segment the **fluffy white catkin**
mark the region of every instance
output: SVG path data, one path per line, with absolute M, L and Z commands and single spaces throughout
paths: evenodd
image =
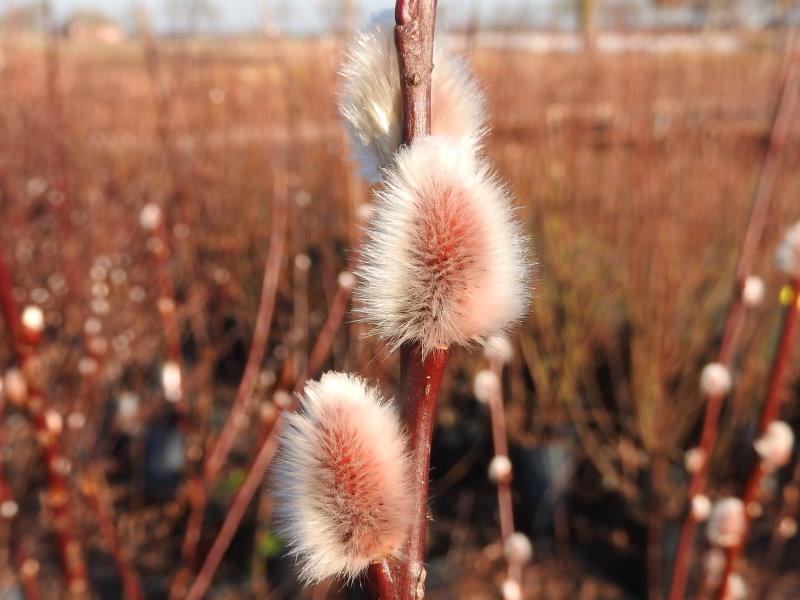
M 307 582 L 316 582 L 331 575 L 353 579 L 373 561 L 396 553 L 402 544 L 409 524 L 410 503 L 406 441 L 394 408 L 360 378 L 346 374 L 330 372 L 306 385 L 299 412 L 288 415 L 281 436 L 279 453 L 275 465 L 275 483 L 280 530 L 301 567 L 301 578 Z
M 374 15 L 349 46 L 340 73 L 342 82 L 339 94 L 339 109 L 347 125 L 353 152 L 363 176 L 373 183 L 379 180 L 381 169 L 391 164 L 402 140 L 401 118 L 402 110 L 398 61 L 394 37 L 394 11 L 384 11 Z M 458 138 L 469 138 L 475 146 L 485 133 L 484 97 L 463 62 L 452 55 L 443 37 L 438 34 L 435 38 L 431 90 L 431 128 L 433 134 Z
M 377 334 L 396 348 L 408 341 L 419 343 L 425 352 L 455 344 L 471 345 L 487 336 L 501 332 L 521 318 L 530 302 L 531 259 L 527 240 L 517 219 L 507 190 L 492 173 L 487 163 L 476 156 L 468 142 L 428 136 L 399 151 L 395 165 L 386 171 L 384 185 L 376 192 L 374 213 L 366 229 L 366 239 L 356 271 L 358 282 L 355 292 L 358 316 L 374 326 Z

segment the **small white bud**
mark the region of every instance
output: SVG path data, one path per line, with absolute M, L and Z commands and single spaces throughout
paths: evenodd
M 742 290 L 742 299 L 745 305 L 749 307 L 754 307 L 759 305 L 763 300 L 765 292 L 765 288 L 762 278 L 755 276 L 748 276 L 745 281 Z
M 13 404 L 19 406 L 26 402 L 28 395 L 28 387 L 22 372 L 16 368 L 11 368 L 6 371 L 3 381 L 3 391 L 6 399 Z
M 269 424 L 274 422 L 277 417 L 278 412 L 276 406 L 271 402 L 265 401 L 260 404 L 259 411 L 259 415 L 263 423 Z
M 502 583 L 501 590 L 503 600 L 523 600 L 523 595 L 521 587 L 519 583 L 512 579 L 507 579 Z
M 169 314 L 175 312 L 176 308 L 174 300 L 168 297 L 159 297 L 157 301 L 157 307 L 160 313 L 164 315 Z
M 14 500 L 8 499 L 0 503 L 0 516 L 5 519 L 11 519 L 15 517 L 18 513 L 19 509 L 18 504 Z
M 356 280 L 354 274 L 349 271 L 343 271 L 339 273 L 337 280 L 339 287 L 345 290 L 351 290 L 355 284 Z
M 727 497 L 720 500 L 714 505 L 706 529 L 707 536 L 710 542 L 722 548 L 729 548 L 737 545 L 741 542 L 745 527 L 745 509 L 741 500 L 734 497 Z
M 728 368 L 719 363 L 709 363 L 703 368 L 700 379 L 700 386 L 703 393 L 709 396 L 720 396 L 725 395 L 730 391 L 732 383 L 731 376 Z
M 94 336 L 99 335 L 102 330 L 102 321 L 96 317 L 91 316 L 86 319 L 84 323 L 84 333 L 88 336 Z
M 59 435 L 63 429 L 63 420 L 61 416 L 57 411 L 50 409 L 45 414 L 45 425 L 48 431 L 49 432 L 54 435 Z
M 507 456 L 499 455 L 493 457 L 490 463 L 488 471 L 488 476 L 491 481 L 497 483 L 510 481 L 512 474 L 512 464 Z
M 480 370 L 475 376 L 473 384 L 473 392 L 476 398 L 482 403 L 487 404 L 500 393 L 501 387 L 500 380 L 494 372 L 487 370 Z
M 696 447 L 687 450 L 684 456 L 684 464 L 688 473 L 693 474 L 701 470 L 705 466 L 706 453 L 703 449 Z
M 504 555 L 509 562 L 522 565 L 528 563 L 532 557 L 532 545 L 528 537 L 521 533 L 515 532 L 508 537 L 504 544 Z
M 90 376 L 96 373 L 98 369 L 98 363 L 96 359 L 90 356 L 85 356 L 80 359 L 78 363 L 78 372 L 83 376 Z
M 295 258 L 294 263 L 296 269 L 302 272 L 306 272 L 310 270 L 311 264 L 311 259 L 305 254 L 298 254 Z
M 787 516 L 781 519 L 778 526 L 778 532 L 783 538 L 788 539 L 794 536 L 797 532 L 798 528 L 798 523 L 793 517 Z
M 513 347 L 508 337 L 504 335 L 493 335 L 488 338 L 484 344 L 484 356 L 491 361 L 495 361 L 501 364 L 507 364 L 513 359 Z
M 23 311 L 21 317 L 21 321 L 24 328 L 28 331 L 34 334 L 38 334 L 42 332 L 44 328 L 45 322 L 44 314 L 40 307 L 33 305 L 28 305 Z
M 182 389 L 181 373 L 179 365 L 174 361 L 165 361 L 162 367 L 162 386 L 166 399 L 172 402 L 176 402 L 181 399 Z
M 726 593 L 722 600 L 745 600 L 747 597 L 747 588 L 742 576 L 736 573 L 731 573 L 728 578 L 728 583 Z
M 69 428 L 74 431 L 78 431 L 84 427 L 86 422 L 86 416 L 81 412 L 73 412 L 68 415 L 67 420 L 67 424 Z
M 162 216 L 161 208 L 156 203 L 148 203 L 141 209 L 139 217 L 140 224 L 145 231 L 153 231 L 161 224 Z
M 762 466 L 764 470 L 771 471 L 785 466 L 791 459 L 794 442 L 794 434 L 790 426 L 783 421 L 773 421 L 768 426 L 764 434 L 754 442 L 754 448 L 762 460 Z
M 698 494 L 691 499 L 691 510 L 694 520 L 698 522 L 704 522 L 710 515 L 712 507 L 710 499 L 706 495 Z
M 369 221 L 373 213 L 373 206 L 369 203 L 365 202 L 358 205 L 356 209 L 356 217 L 359 223 L 363 224 Z
M 132 392 L 126 391 L 119 394 L 117 400 L 116 413 L 118 418 L 126 420 L 134 419 L 138 416 L 140 408 L 140 401 L 139 396 Z
M 277 390 L 273 395 L 273 403 L 278 409 L 283 410 L 287 410 L 291 408 L 294 402 L 292 395 L 284 390 Z

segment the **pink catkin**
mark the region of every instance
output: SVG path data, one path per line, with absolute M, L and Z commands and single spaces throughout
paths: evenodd
M 492 174 L 486 162 L 477 157 L 469 144 L 431 136 L 402 149 L 396 158 L 396 166 L 386 172 L 385 185 L 376 196 L 376 210 L 367 230 L 368 236 L 357 273 L 359 280 L 355 295 L 360 302 L 360 315 L 375 326 L 377 334 L 397 347 L 406 342 L 418 342 L 425 352 L 455 344 L 468 345 L 504 330 L 522 317 L 529 302 L 531 263 L 527 240 L 515 218 L 508 193 Z
M 310 382 L 305 389 L 300 413 L 290 415 L 281 437 L 281 450 L 276 463 L 276 482 L 282 531 L 301 567 L 301 577 L 307 581 L 318 581 L 331 575 L 353 579 L 374 561 L 395 554 L 402 544 L 409 524 L 408 462 L 405 442 L 395 410 L 359 378 L 339 373 L 327 373 L 317 382 Z

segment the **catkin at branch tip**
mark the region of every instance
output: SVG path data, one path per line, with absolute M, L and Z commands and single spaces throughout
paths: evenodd
M 406 442 L 395 409 L 361 378 L 347 374 L 330 372 L 305 386 L 299 412 L 288 416 L 281 436 L 279 453 L 275 465 L 275 489 L 278 502 L 277 514 L 281 533 L 300 566 L 302 579 L 312 583 L 333 575 L 352 580 L 373 561 L 396 554 L 404 540 L 410 517 L 409 465 Z
M 382 169 L 392 164 L 402 139 L 402 110 L 399 68 L 394 36 L 394 11 L 382 11 L 374 15 L 349 46 L 340 70 L 341 81 L 338 100 L 339 110 L 346 123 L 354 157 L 364 177 L 373 183 L 379 180 Z M 431 130 L 433 134 L 458 139 L 469 139 L 473 146 L 478 145 L 486 131 L 485 98 L 464 62 L 453 55 L 443 37 L 437 34 L 434 45 L 434 67 L 431 86 Z

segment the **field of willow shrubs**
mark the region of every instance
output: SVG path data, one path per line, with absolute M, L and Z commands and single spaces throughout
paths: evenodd
M 4 381 L 0 439 L 0 589 L 5 598 L 75 598 L 180 597 L 210 551 L 278 411 L 292 404 L 291 391 L 323 370 L 357 371 L 389 392 L 397 387 L 398 363 L 347 308 L 353 253 L 369 208 L 370 190 L 355 171 L 336 109 L 336 76 L 343 40 L 244 39 L 128 42 L 109 48 L 6 38 L 0 48 L 0 249 L 10 281 L 0 281 L 11 304 L 42 309 L 41 339 L 0 328 L 0 377 Z M 516 528 L 531 540 L 534 552 L 522 575 L 524 598 L 602 599 L 665 598 L 688 501 L 686 451 L 698 444 L 705 403 L 699 382 L 704 365 L 716 361 L 750 211 L 767 153 L 786 66 L 785 32 L 775 30 L 729 53 L 540 53 L 467 44 L 466 55 L 488 97 L 487 151 L 521 203 L 520 214 L 534 241 L 537 265 L 531 314 L 512 336 L 513 354 L 503 374 L 504 420 L 514 472 L 511 491 Z M 480 352 L 456 350 L 444 379 L 433 446 L 426 598 L 498 598 L 505 571 L 495 487 L 486 473 L 493 455 L 489 410 L 474 395 L 473 378 L 487 363 Z M 733 388 L 723 407 L 704 494 L 712 500 L 741 495 L 755 463 L 752 450 L 785 310 L 794 300 L 773 260 L 782 235 L 800 216 L 800 107 L 778 149 L 763 237 L 755 248 L 751 272 L 764 280 L 764 301 L 746 312 L 732 364 Z M 265 478 L 248 504 L 210 586 L 212 598 L 349 598 L 361 592 L 340 582 L 302 590 L 273 525 L 270 477 Z M 800 544 L 795 534 L 800 480 L 796 457 L 762 481 L 743 558 L 737 568 L 750 596 L 781 600 L 799 596 Z M 800 420 L 798 353 L 790 346 L 779 417 L 797 431 Z M 700 524 L 689 572 L 689 590 L 712 598 L 705 557 L 710 546 Z M 208 456 L 225 428 L 230 449 L 208 478 Z M 266 348 L 254 371 L 244 373 L 251 345 L 259 335 Z M 256 327 L 263 287 L 272 297 L 268 320 Z M 236 400 L 244 375 L 251 392 Z

